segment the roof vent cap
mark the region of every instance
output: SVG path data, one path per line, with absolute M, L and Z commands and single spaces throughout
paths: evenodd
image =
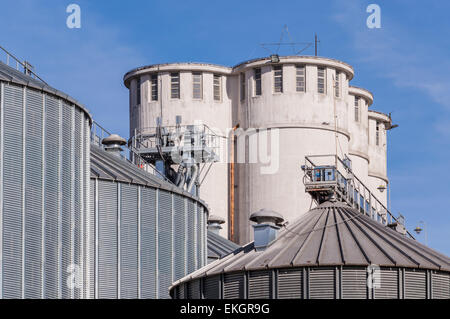
M 278 231 L 280 227 L 284 220 L 282 216 L 277 212 L 265 209 L 262 209 L 250 215 L 250 221 L 256 222 L 258 224 L 253 225 L 254 231 L 254 244 L 255 250 L 259 251 L 264 250 L 277 238 Z
M 222 217 L 214 215 L 210 215 L 208 219 L 208 224 L 207 229 L 217 234 L 219 234 L 219 232 L 222 228 L 222 226 L 221 225 L 225 223 L 225 221 Z
M 120 156 L 120 154 L 123 150 L 121 146 L 125 145 L 126 144 L 126 140 L 118 135 L 116 134 L 112 134 L 108 137 L 102 140 L 102 144 L 104 145 L 104 149 L 109 152 L 113 153 L 116 155 Z

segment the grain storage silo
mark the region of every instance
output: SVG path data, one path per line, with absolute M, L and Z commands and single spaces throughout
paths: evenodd
M 206 125 L 218 135 L 221 136 L 222 148 L 219 153 L 220 162 L 213 164 L 201 187 L 201 198 L 205 200 L 216 214 L 227 219 L 228 205 L 228 150 L 226 146 L 226 140 L 227 130 L 232 127 L 231 120 L 231 83 L 227 75 L 231 74 L 231 68 L 212 64 L 200 63 L 172 63 L 145 66 L 129 71 L 124 77 L 124 83 L 130 93 L 130 137 L 148 132 L 155 127 L 159 117 L 163 127 L 173 127 L 177 125 L 176 118 L 181 115 L 182 124 L 191 125 L 202 123 Z M 224 227 L 223 234 L 228 230 Z
M 291 298 L 300 299 L 450 299 L 450 258 L 431 249 L 409 238 L 342 203 L 330 201 L 324 203 L 304 214 L 283 230 L 279 230 L 281 220 L 277 212 L 263 211 L 252 215 L 254 221 L 259 222 L 254 226 L 256 240 L 233 253 L 201 269 L 174 283 L 171 289 L 172 297 L 178 299 L 200 299 L 264 298 L 283 299 Z
M 85 251 L 88 244 L 86 217 L 85 212 L 89 211 L 89 200 L 88 187 L 90 168 L 89 141 L 91 118 L 86 109 L 78 102 L 65 94 L 30 76 L 12 68 L 0 62 L 0 298 L 79 298 L 85 296 L 86 281 L 82 276 L 90 275 L 83 271 L 90 264 Z
M 375 193 L 376 193 L 381 202 L 387 207 L 387 201 L 388 191 L 377 191 L 377 189 L 383 190 L 388 188 L 389 181 L 387 175 L 387 131 L 393 127 L 390 116 L 383 113 L 372 110 L 370 110 L 368 114 L 369 122 L 368 132 L 369 148 L 368 146 L 370 160 L 368 174 L 368 181 L 367 186 Z
M 126 141 L 114 135 L 103 140 L 106 150 L 98 143 L 91 143 L 91 172 L 90 187 L 91 209 L 90 222 L 93 226 L 91 236 L 94 240 L 91 247 L 94 252 L 95 261 L 90 272 L 91 278 L 90 295 L 96 298 L 169 298 L 168 289 L 172 282 L 204 266 L 207 260 L 206 232 L 208 209 L 202 201 L 188 193 L 154 175 L 147 173 L 120 155 L 120 149 Z
M 235 121 L 240 123 L 242 130 L 236 134 L 258 135 L 258 160 L 253 163 L 249 160 L 246 164 L 237 164 L 235 181 L 236 193 L 236 208 L 237 228 L 236 237 L 241 245 L 252 240 L 252 233 L 248 221 L 248 213 L 264 208 L 277 210 L 290 222 L 298 212 L 305 212 L 312 206 L 312 199 L 305 191 L 300 172 L 300 167 L 304 162 L 306 155 L 327 154 L 337 154 L 342 158 L 348 153 L 350 136 L 348 122 L 347 98 L 349 87 L 349 82 L 353 77 L 353 68 L 342 61 L 318 57 L 289 56 L 276 59 L 265 58 L 248 61 L 234 67 L 233 74 L 242 78 L 241 89 L 242 95 L 233 109 Z M 246 144 L 247 157 L 252 152 Z M 250 129 L 257 129 L 260 133 L 251 133 Z M 261 147 L 261 143 L 267 146 L 267 152 Z M 238 136 L 237 149 L 240 149 Z M 243 161 L 237 158 L 238 163 Z
M 349 118 L 348 122 L 350 135 L 349 150 L 348 156 L 351 161 L 351 169 L 365 185 L 368 185 L 368 169 L 369 165 L 368 144 L 368 108 L 373 104 L 373 94 L 364 89 L 352 86 L 349 87 L 348 104 L 348 114 Z

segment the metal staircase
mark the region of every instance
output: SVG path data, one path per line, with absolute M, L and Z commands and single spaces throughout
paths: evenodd
M 334 197 L 338 200 L 346 203 L 374 220 L 392 228 L 414 239 L 404 226 L 404 217 L 400 215 L 397 219 L 383 204 L 361 181 L 351 170 L 351 161 L 347 157 L 343 160 L 335 155 L 311 155 L 305 157 L 305 163 L 302 167 L 304 174 L 303 180 L 305 187 L 305 191 L 309 193 L 315 201 L 319 204 Z

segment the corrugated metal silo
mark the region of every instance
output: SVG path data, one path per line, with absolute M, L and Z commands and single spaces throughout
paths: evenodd
M 140 169 L 130 162 L 93 144 L 91 148 L 91 203 L 95 242 L 94 246 L 95 268 L 93 282 L 90 293 L 97 298 L 169 298 L 169 287 L 171 283 L 206 265 L 207 256 L 206 225 L 208 210 L 204 203 L 192 195 L 161 179 Z
M 84 296 L 83 289 L 85 284 L 83 268 L 88 262 L 83 256 L 88 237 L 86 237 L 87 227 L 84 214 L 89 207 L 88 181 L 90 168 L 89 153 L 89 139 L 91 120 L 89 113 L 77 101 L 39 81 L 0 62 L 0 225 L 0 298 L 79 298 Z

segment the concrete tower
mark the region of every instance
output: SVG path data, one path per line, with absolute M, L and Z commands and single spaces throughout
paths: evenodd
M 231 239 L 242 244 L 252 240 L 252 232 L 249 221 L 249 214 L 263 208 L 278 211 L 290 222 L 314 205 L 309 194 L 305 193 L 301 167 L 307 155 L 337 155 L 341 158 L 347 157 L 352 160 L 353 172 L 386 207 L 386 191 L 381 193 L 379 185 L 387 186 L 386 159 L 386 129 L 390 128 L 390 119 L 387 115 L 367 110 L 373 102 L 373 96 L 369 91 L 348 85 L 354 74 L 353 68 L 344 62 L 323 57 L 297 56 L 277 57 L 246 61 L 231 68 L 209 64 L 185 63 L 152 65 L 135 69 L 125 74 L 124 83 L 130 90 L 130 135 L 134 135 L 136 130 L 143 130 L 147 127 L 154 127 L 158 117 L 162 117 L 162 124 L 168 126 L 175 125 L 175 115 L 181 115 L 183 124 L 193 124 L 200 121 L 222 134 L 225 144 L 221 153 L 221 163 L 214 164 L 202 187 L 200 196 L 208 203 L 213 213 L 227 220 L 221 235 L 228 235 Z M 230 138 L 230 128 L 238 126 L 234 139 Z

